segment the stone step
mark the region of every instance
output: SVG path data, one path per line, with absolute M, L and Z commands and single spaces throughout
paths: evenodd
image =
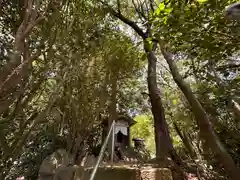
M 95 177 L 94 180 L 172 180 L 172 174 L 170 170 L 166 168 L 153 168 L 149 167 L 145 168 L 125 167 L 99 167 Z M 88 169 L 73 167 L 67 167 L 60 169 L 56 170 L 54 180 L 89 180 L 91 174 L 92 168 L 86 168 Z

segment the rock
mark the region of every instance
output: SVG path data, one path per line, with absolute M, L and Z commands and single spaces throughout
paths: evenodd
M 82 180 L 84 175 L 84 169 L 81 167 L 74 165 L 76 166 L 71 166 L 61 165 L 61 166 L 57 168 L 55 174 L 53 178 L 53 180 Z
M 72 163 L 72 157 L 68 154 L 66 150 L 62 149 L 58 149 L 58 150 L 49 156 L 44 159 L 40 167 L 39 172 L 39 180 L 45 180 L 52 179 L 54 175 L 57 168 L 62 165 L 67 165 Z
M 146 169 L 142 169 L 141 172 L 141 179 L 144 180 L 172 180 L 172 174 L 170 170 L 165 168 L 148 168 Z
M 84 161 L 81 165 L 83 165 L 85 167 L 91 167 L 95 166 L 96 162 L 97 162 L 97 158 L 95 156 L 91 155 L 89 157 L 88 155 L 85 159 L 85 163 Z

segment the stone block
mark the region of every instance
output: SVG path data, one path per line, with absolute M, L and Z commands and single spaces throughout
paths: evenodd
M 143 169 L 140 171 L 141 177 L 142 180 L 173 180 L 172 176 L 172 172 L 169 169 L 165 168 L 146 168 L 148 169 Z

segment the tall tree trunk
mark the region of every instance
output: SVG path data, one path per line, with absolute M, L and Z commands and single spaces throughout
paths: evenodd
M 157 160 L 165 158 L 168 156 L 176 155 L 176 154 L 173 147 L 171 138 L 170 137 L 167 122 L 166 124 L 165 114 L 160 93 L 160 91 L 157 86 L 157 82 L 156 69 L 157 59 L 155 55 L 154 48 L 149 49 L 150 45 L 146 42 L 145 41 L 144 49 L 147 55 L 148 63 L 148 77 L 147 79 L 148 83 L 148 87 L 151 104 L 151 109 L 154 119 L 155 140 L 156 150 L 156 158 Z M 156 43 L 155 46 L 157 45 Z
M 167 50 L 165 42 L 160 42 L 161 51 L 163 55 L 169 66 L 172 75 L 174 80 L 178 86 L 182 91 L 191 107 L 194 115 L 196 119 L 198 127 L 199 127 L 200 131 L 201 138 L 206 141 L 206 145 L 214 152 L 217 154 L 218 159 L 220 163 L 222 163 L 230 178 L 234 180 L 238 180 L 240 176 L 240 172 L 238 172 L 238 168 L 236 167 L 234 162 L 233 160 L 221 143 L 214 131 L 211 123 L 205 110 L 200 103 L 193 93 L 189 85 L 185 82 L 180 74 L 176 65 L 172 57 L 172 54 Z
M 117 111 L 116 107 L 117 101 L 117 75 L 112 72 L 111 75 L 111 95 L 110 112 L 110 117 L 108 121 L 108 126 L 110 131 L 110 128 L 114 119 L 115 121 L 117 118 Z M 112 150 L 112 134 L 109 139 L 108 147 L 108 151 L 111 158 L 111 154 L 115 152 L 113 151 Z
M 177 133 L 180 137 L 182 141 L 185 146 L 191 157 L 191 158 L 195 158 L 196 156 L 196 154 L 193 147 L 191 146 L 193 146 L 190 141 L 188 137 L 184 132 L 182 133 L 176 122 L 173 122 L 174 127 Z
M 104 107 L 107 101 L 107 86 L 109 79 L 108 80 L 109 76 L 109 75 L 108 71 L 107 71 L 104 78 L 102 86 L 100 90 L 99 99 L 99 106 L 97 110 L 98 120 L 99 122 L 103 122 L 102 114 L 103 112 Z M 105 128 L 105 126 L 103 126 L 102 133 L 102 137 L 101 139 L 103 145 L 105 139 L 107 136 L 107 132 Z

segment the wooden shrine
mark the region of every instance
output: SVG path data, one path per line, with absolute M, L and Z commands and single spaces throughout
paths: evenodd
M 115 131 L 114 129 L 115 135 L 115 147 L 130 147 L 130 127 L 136 123 L 132 118 L 127 115 L 123 114 L 118 114 L 118 115 L 115 126 Z M 102 141 L 103 142 L 107 135 L 108 131 L 108 119 L 105 119 L 102 124 L 103 124 Z

